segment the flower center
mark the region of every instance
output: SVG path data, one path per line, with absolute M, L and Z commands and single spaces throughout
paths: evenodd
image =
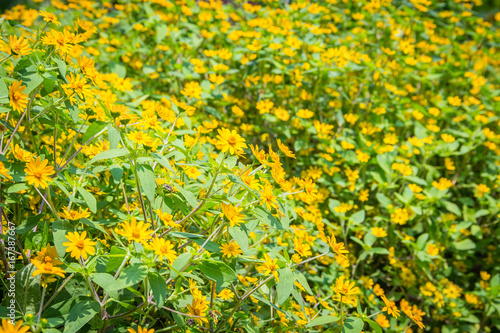
M 132 232 L 132 234 L 133 238 L 140 239 L 140 231 L 138 230 L 136 230 Z
M 229 145 L 234 146 L 237 144 L 237 141 L 236 137 L 232 136 L 228 138 L 228 141 Z
M 79 250 L 83 250 L 85 246 L 85 244 L 83 240 L 78 240 L 75 245 Z

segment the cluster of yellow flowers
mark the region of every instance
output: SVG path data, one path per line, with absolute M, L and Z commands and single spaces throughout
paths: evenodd
M 16 252 L 2 245 L 1 269 L 34 297 L 16 303 L 16 321 L 2 321 L 0 332 L 105 330 L 111 328 L 132 333 L 171 329 L 181 332 L 343 331 L 357 333 L 367 329 L 411 332 L 426 329 L 481 331 L 497 329 L 500 281 L 498 240 L 500 163 L 498 48 L 500 13 L 488 13 L 480 0 L 451 2 L 370 0 L 355 1 L 320 0 L 240 2 L 167 0 L 99 1 L 53 0 L 11 7 L 0 19 L 0 210 L 2 235 L 16 225 Z M 16 270 L 7 268 L 13 252 Z

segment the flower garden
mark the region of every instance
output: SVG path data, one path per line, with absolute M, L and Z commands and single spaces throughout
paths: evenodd
M 0 17 L 0 318 L 0 333 L 155 332 L 323 332 L 327 333 L 394 332 L 500 332 L 500 188 L 500 12 L 482 10 L 481 0 L 432 1 L 428 0 L 327 0 L 237 1 L 151 0 L 145 1 L 34 0 L 9 8 Z

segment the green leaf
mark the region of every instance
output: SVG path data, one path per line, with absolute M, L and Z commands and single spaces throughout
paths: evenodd
M 26 76 L 22 76 L 21 80 L 22 78 L 23 85 L 26 85 L 26 89 L 22 92 L 29 96 L 31 92 L 35 89 L 43 82 L 43 78 L 37 73 L 35 72 L 31 72 L 30 74 Z
M 102 288 L 103 288 L 105 292 L 109 294 L 112 297 L 116 299 L 119 297 L 118 292 L 116 288 L 114 288 L 114 283 L 115 285 L 116 281 L 112 275 L 107 273 L 93 273 L 91 276 L 92 281 Z
M 146 195 L 150 202 L 154 202 L 154 197 L 156 185 L 155 176 L 151 166 L 147 165 L 137 164 L 137 172 L 139 179 L 141 187 L 142 192 Z
M 270 212 L 266 210 L 262 207 L 256 207 L 254 210 L 254 216 L 260 221 L 267 225 L 277 229 L 283 229 L 283 228 L 279 220 L 276 219 Z
M 9 94 L 7 86 L 4 80 L 2 79 L 0 79 L 0 98 L 5 98 L 9 96 Z
M 157 153 L 151 153 L 152 158 L 168 170 L 172 172 L 175 172 L 175 170 L 174 170 L 169 162 L 164 156 Z
M 195 207 L 197 207 L 199 203 L 198 202 L 195 196 L 192 192 L 186 190 L 176 183 L 174 183 L 174 185 L 186 200 L 189 205 L 194 208 Z
M 52 59 L 57 65 L 60 73 L 63 78 L 65 78 L 67 70 L 67 66 L 65 62 L 64 61 L 59 59 L 56 57 L 52 57 Z
M 84 143 L 85 143 L 97 134 L 106 127 L 106 123 L 101 121 L 95 121 L 89 126 L 83 136 L 82 141 Z
M 360 318 L 354 317 L 348 317 L 345 321 L 343 326 L 342 329 L 342 333 L 359 333 L 363 330 L 364 324 L 364 323 Z
M 300 271 L 296 270 L 294 271 L 296 280 L 301 284 L 310 295 L 313 295 L 313 293 L 309 285 L 305 276 Z
M 163 24 L 158 24 L 157 27 L 156 33 L 155 40 L 157 44 L 160 44 L 167 35 L 168 33 L 168 29 L 167 25 Z
M 181 269 L 185 267 L 191 258 L 192 257 L 191 253 L 187 252 L 185 252 L 177 257 L 177 258 L 172 264 L 172 269 L 170 272 L 170 276 L 171 278 L 175 278 L 177 276 Z
M 67 232 L 74 232 L 74 227 L 67 221 L 56 220 L 52 224 L 52 229 L 54 242 L 57 252 L 60 257 L 64 257 L 66 248 L 63 244 L 64 243 L 69 241 L 65 236 Z
M 68 100 L 64 103 L 69 112 L 74 123 L 77 123 L 79 120 L 79 113 L 80 111 L 76 102 L 72 104 L 71 104 L 69 100 Z
M 16 193 L 21 191 L 26 190 L 30 188 L 26 183 L 18 183 L 11 186 L 7 189 L 7 193 Z
M 291 269 L 287 267 L 278 271 L 279 273 L 279 280 L 277 283 L 277 304 L 280 305 L 286 301 L 290 295 L 294 287 L 295 277 Z
M 377 333 L 382 333 L 382 330 L 378 323 L 369 319 L 364 319 L 365 322 L 369 324 L 372 329 Z
M 161 275 L 156 272 L 149 272 L 148 277 L 150 284 L 151 289 L 158 308 L 162 308 L 165 302 L 168 290 L 167 286 L 166 281 Z
M 147 275 L 148 271 L 148 267 L 140 263 L 136 263 L 127 267 L 122 271 L 120 275 L 116 281 L 116 283 L 113 287 L 117 290 L 123 289 L 134 285 L 144 280 Z
M 365 219 L 365 210 L 362 210 L 355 213 L 350 217 L 349 216 L 349 220 L 354 222 L 355 226 L 356 225 L 363 222 Z
M 109 145 L 110 145 L 109 148 L 112 149 L 116 149 L 118 145 L 120 142 L 120 134 L 112 124 L 108 124 L 107 126 Z
M 109 159 L 118 157 L 125 156 L 129 154 L 128 150 L 125 148 L 119 148 L 117 149 L 113 149 L 106 151 L 100 153 L 93 157 L 89 163 L 89 165 L 101 160 Z
M 229 233 L 240 247 L 241 247 L 242 253 L 246 255 L 248 251 L 248 249 L 249 239 L 247 234 L 242 228 L 238 227 L 234 226 L 236 227 L 229 228 Z
M 469 240 L 468 238 L 461 241 L 457 242 L 454 243 L 455 248 L 458 250 L 469 250 L 474 249 L 476 248 L 476 244 L 470 239 Z
M 63 333 L 70 333 L 77 332 L 95 316 L 100 310 L 100 306 L 98 302 L 89 300 L 85 300 L 76 304 L 70 311 L 66 319 Z
M 441 201 L 440 201 L 448 211 L 458 216 L 461 216 L 462 214 L 460 209 L 456 204 L 449 201 L 443 200 Z
M 233 281 L 237 279 L 237 276 L 233 269 L 226 264 L 222 262 L 213 260 L 203 260 L 198 266 L 203 273 L 211 280 L 216 281 L 216 292 L 220 292 L 223 288 L 225 286 L 229 284 Z
M 327 315 L 323 316 L 321 316 L 317 318 L 316 318 L 307 324 L 306 327 L 312 327 L 329 324 L 334 323 L 334 322 L 339 320 L 339 318 L 335 316 Z M 334 325 L 338 326 L 337 324 Z
M 90 210 L 94 213 L 98 212 L 97 211 L 97 203 L 95 197 L 90 193 L 88 191 L 81 187 L 77 187 L 78 192 L 81 194 Z

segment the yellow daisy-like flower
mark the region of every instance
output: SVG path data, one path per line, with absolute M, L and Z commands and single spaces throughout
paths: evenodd
M 232 205 L 222 204 L 222 211 L 225 217 L 229 220 L 231 228 L 232 227 L 236 226 L 242 223 L 245 216 L 245 215 L 241 213 L 243 209 L 244 208 L 237 207 Z
M 92 255 L 95 254 L 95 242 L 90 239 L 86 237 L 88 232 L 84 231 L 80 234 L 77 232 L 69 232 L 66 238 L 70 241 L 63 243 L 63 246 L 66 246 L 66 252 L 71 252 L 71 257 L 78 259 L 81 257 L 85 260 L 87 259 L 88 255 Z
M 221 150 L 223 153 L 227 151 L 232 155 L 236 154 L 237 155 L 244 155 L 243 148 L 248 147 L 245 143 L 245 139 L 244 139 L 234 130 L 230 131 L 229 129 L 223 128 L 218 130 L 219 135 L 217 137 L 218 141 L 216 143 L 217 148 Z
M 153 232 L 152 230 L 148 230 L 149 223 L 139 222 L 138 224 L 135 218 L 132 218 L 131 221 L 124 222 L 119 225 L 122 229 L 115 228 L 116 233 L 125 237 L 130 241 L 128 242 L 136 241 L 136 242 L 145 244 L 150 237 Z
M 14 179 L 13 178 L 9 173 L 9 172 L 6 168 L 2 162 L 0 162 L 0 175 L 1 175 L 10 180 Z
M 42 161 L 40 157 L 31 160 L 26 166 L 24 170 L 26 174 L 25 178 L 29 185 L 33 185 L 36 187 L 40 187 L 44 189 L 48 187 L 48 182 L 52 181 L 51 175 L 55 173 L 54 167 L 48 165 L 48 160 Z
M 12 53 L 18 57 L 24 55 L 29 55 L 32 51 L 28 42 L 28 40 L 23 37 L 22 36 L 18 38 L 17 36 L 13 35 L 9 37 L 9 46 L 11 50 Z
M 277 139 L 277 143 L 280 150 L 287 156 L 293 158 L 295 158 L 295 155 L 286 145 L 282 144 L 280 139 Z
M 154 238 L 151 243 L 147 246 L 150 248 L 159 256 L 159 260 L 162 261 L 164 257 L 170 262 L 174 262 L 177 257 L 177 252 L 172 248 L 174 248 L 174 244 L 161 238 Z
M 41 262 L 37 260 L 32 259 L 31 262 L 36 268 L 37 269 L 33 272 L 33 276 L 36 276 L 40 274 L 51 275 L 57 275 L 64 278 L 64 275 L 65 271 L 59 267 L 58 266 L 54 266 L 52 262 Z
M 190 314 L 197 317 L 194 318 L 198 324 L 202 324 L 203 322 L 208 323 L 208 320 L 205 314 L 205 313 L 208 309 L 208 305 L 206 301 L 204 299 L 200 298 L 193 298 L 192 304 L 187 304 L 187 306 L 189 313 Z
M 21 320 L 17 321 L 15 325 L 11 323 L 8 319 L 2 319 L 2 324 L 0 327 L 0 333 L 25 333 L 29 331 L 29 326 L 23 326 L 23 321 Z
M 62 24 L 58 21 L 58 20 L 57 16 L 53 13 L 46 12 L 44 11 L 40 11 L 39 14 L 45 19 L 42 19 L 46 22 L 51 22 L 58 26 Z
M 25 110 L 23 109 L 26 109 L 28 101 L 28 95 L 22 92 L 26 89 L 26 86 L 22 85 L 22 81 L 20 80 L 15 80 L 12 84 L 9 89 L 9 94 L 10 104 L 12 107 L 14 111 L 18 111 L 21 112 Z
M 239 245 L 236 242 L 232 241 L 226 244 L 222 244 L 221 247 L 220 247 L 223 254 L 223 256 L 230 258 L 231 258 L 231 256 L 237 257 L 238 255 L 242 254 L 242 252 Z
M 145 327 L 138 326 L 137 329 L 129 328 L 127 331 L 130 333 L 153 333 L 156 331 L 153 329 L 149 329 Z

